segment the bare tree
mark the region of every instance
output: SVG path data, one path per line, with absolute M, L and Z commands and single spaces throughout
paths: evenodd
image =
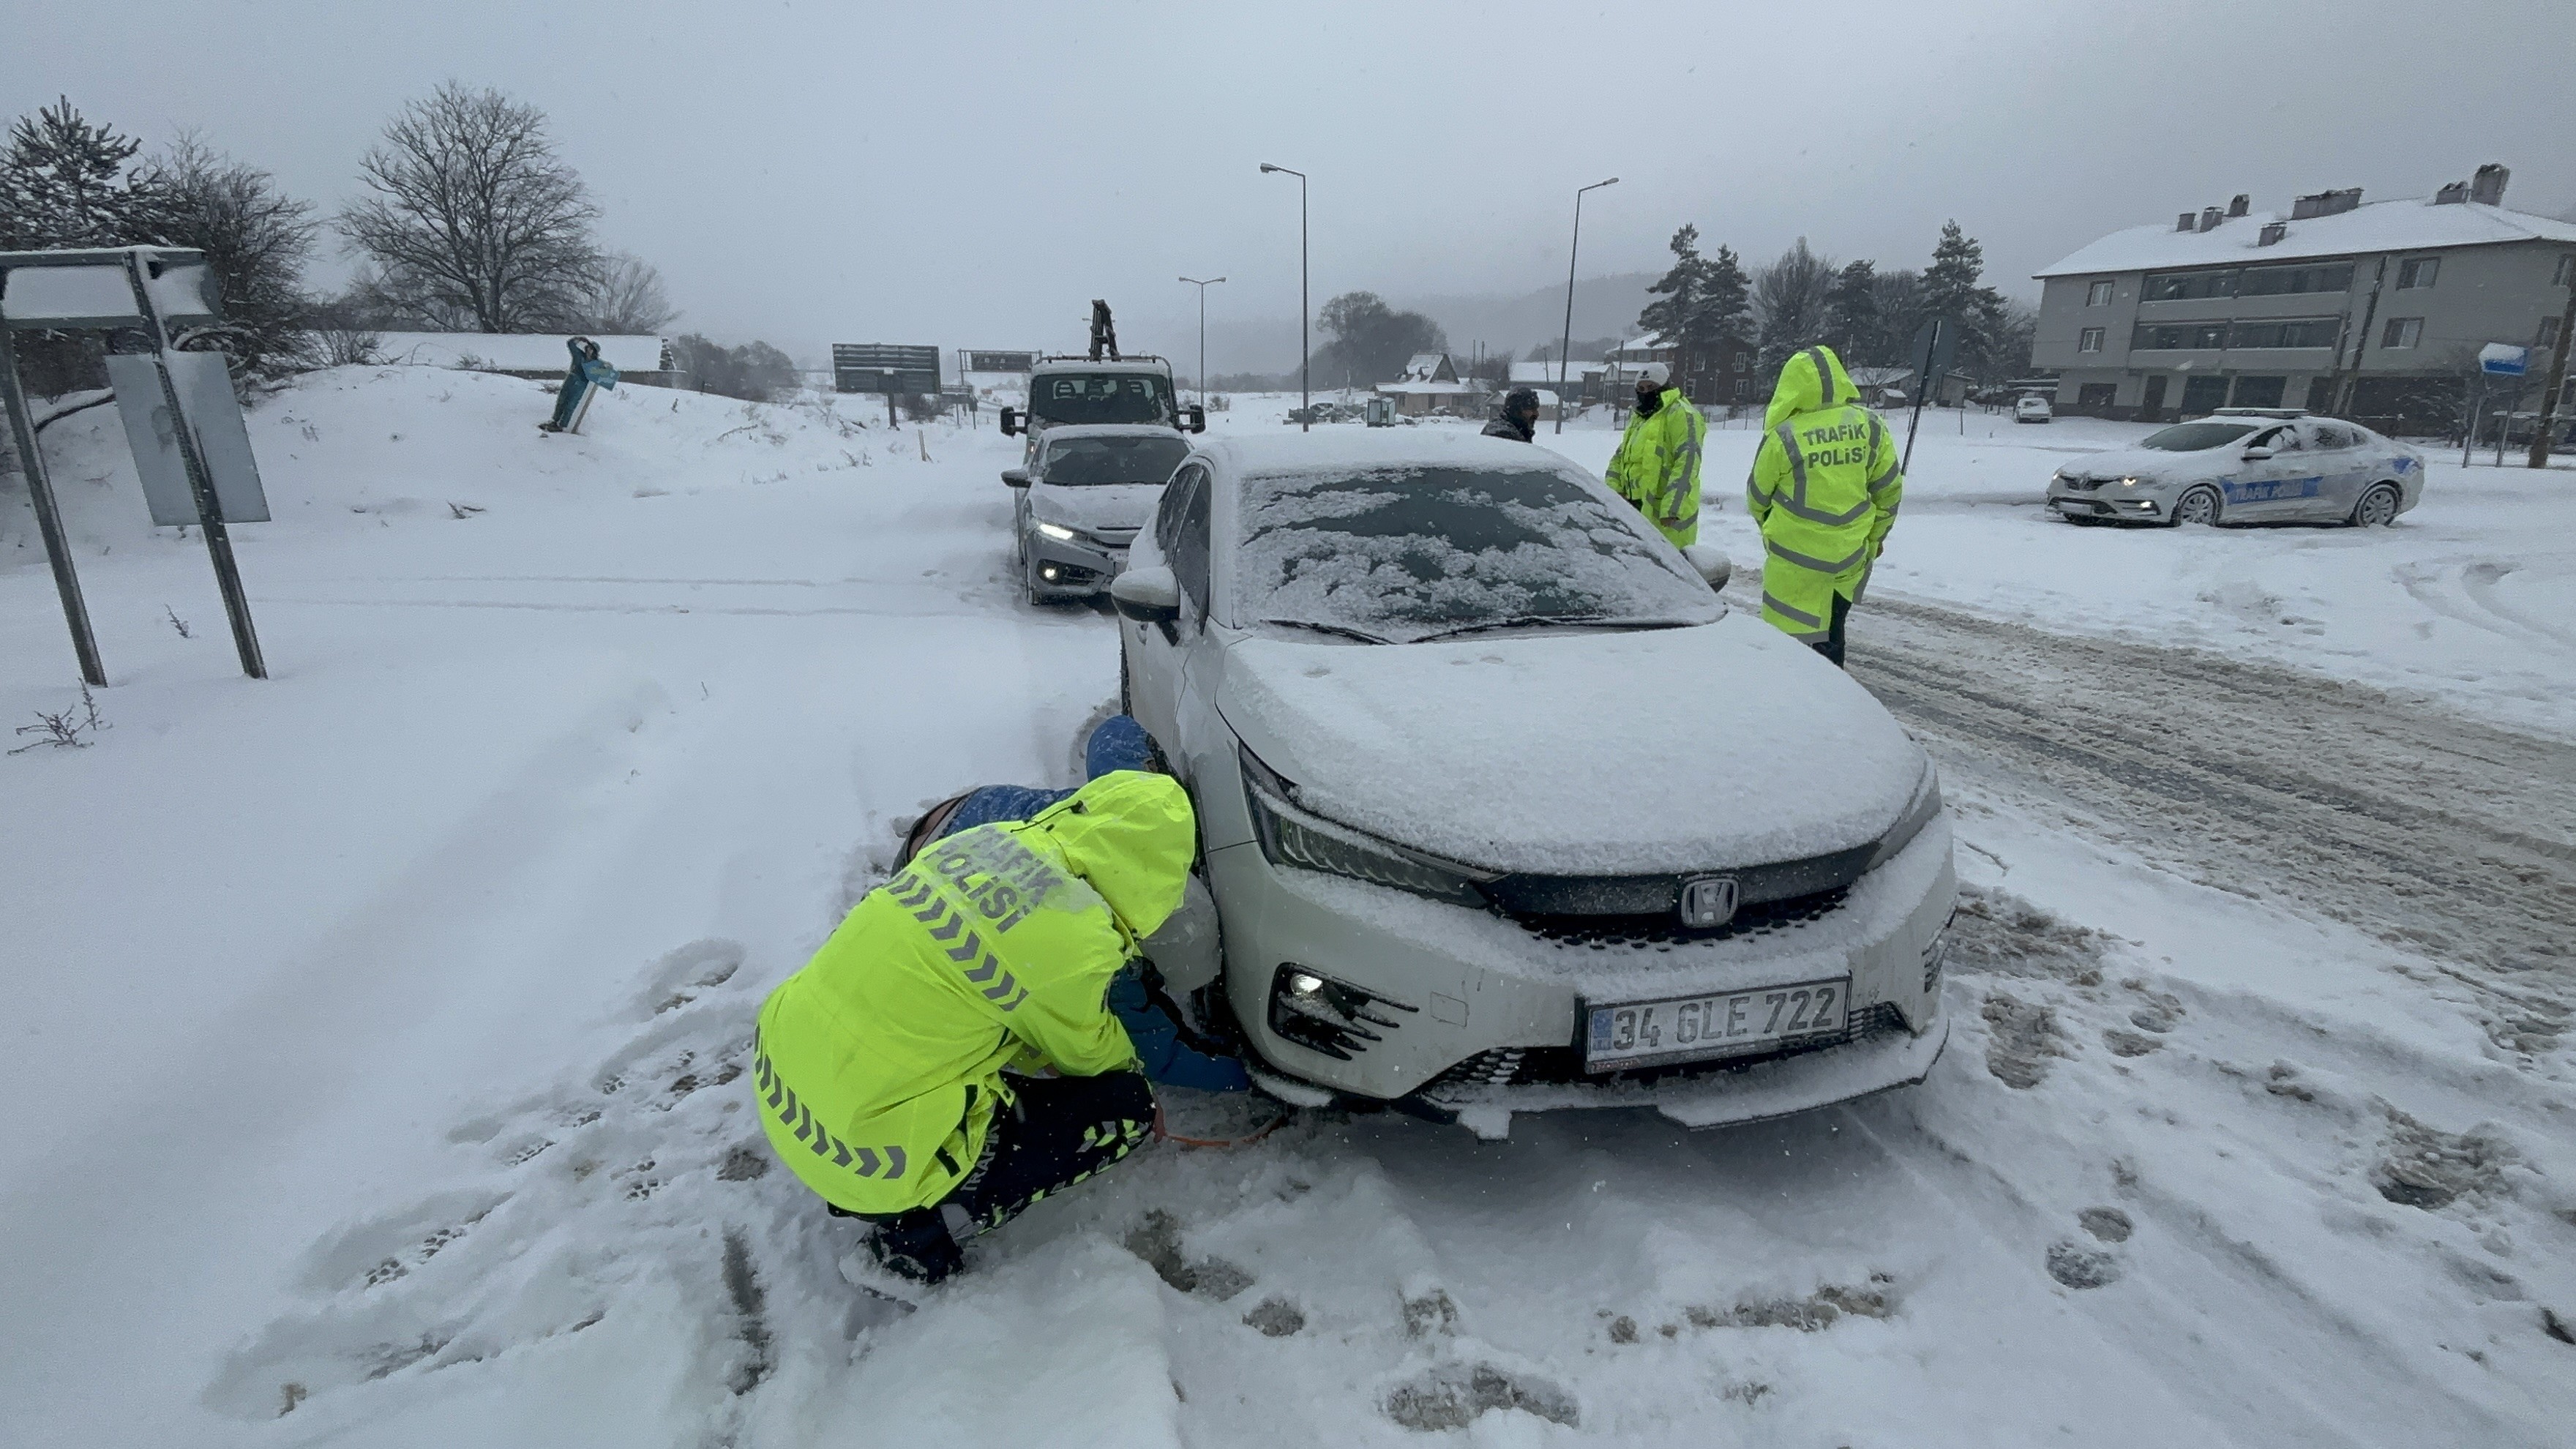
M 544 113 L 490 89 L 470 90 L 452 82 L 404 108 L 361 162 L 362 180 L 372 195 L 346 206 L 338 223 L 351 244 L 374 263 L 382 286 L 426 317 L 446 312 L 468 316 L 480 331 L 542 331 L 577 315 L 601 271 L 590 228 L 598 213 L 578 176 L 553 150 Z
M 201 340 L 227 353 L 242 373 L 265 378 L 291 368 L 307 350 L 306 301 L 300 289 L 301 274 L 318 228 L 309 203 L 282 194 L 271 174 L 218 153 L 192 133 L 185 133 L 146 169 L 154 231 L 166 243 L 201 249 L 218 281 L 223 322 Z
M 604 259 L 573 325 L 600 334 L 659 334 L 679 313 L 670 304 L 657 268 L 630 253 L 618 252 Z

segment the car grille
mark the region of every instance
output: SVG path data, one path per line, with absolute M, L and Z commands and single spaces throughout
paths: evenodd
M 2069 476 L 2064 480 L 2069 491 L 2088 492 L 2097 490 L 2110 480 L 2099 478 L 2076 476 Z
M 1901 1012 L 1892 1003 L 1878 1003 L 1854 1012 L 1840 1031 L 1794 1039 L 1768 1051 L 1708 1060 L 1600 1073 L 1585 1073 L 1581 1049 L 1571 1046 L 1493 1048 L 1451 1066 L 1422 1090 L 1434 1094 L 1443 1086 L 1478 1087 L 1575 1084 L 1589 1082 L 1645 1082 L 1739 1070 L 1763 1063 L 1907 1029 Z
M 1671 951 L 1674 947 L 1783 933 L 1821 920 L 1846 903 L 1849 887 L 1838 887 L 1792 898 L 1739 906 L 1733 918 L 1723 926 L 1705 929 L 1684 928 L 1674 913 L 1603 915 L 1537 914 L 1514 917 L 1526 931 L 1562 949 Z

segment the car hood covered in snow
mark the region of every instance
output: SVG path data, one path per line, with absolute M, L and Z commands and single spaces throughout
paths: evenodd
M 1508 635 L 1396 646 L 1341 645 L 1252 638 L 1227 651 L 1218 705 L 1228 724 L 1265 764 L 1294 782 L 1304 806 L 1397 842 L 1483 868 L 1567 875 L 1644 874 L 1751 865 L 1842 851 L 1879 838 L 1904 811 L 1921 779 L 1926 757 L 1874 697 L 1809 649 L 1739 612 L 1709 625 L 1624 633 Z
M 1036 517 L 1087 532 L 1107 531 L 1124 532 L 1139 529 L 1151 518 L 1163 491 L 1162 484 L 1109 484 L 1074 486 L 1053 486 L 1037 484 L 1030 503 Z
M 2163 481 L 2216 477 L 2242 465 L 2240 445 L 2230 445 L 2185 453 L 2141 448 L 2118 449 L 2085 455 L 2066 464 L 2059 470 L 2067 475 L 2097 478 L 2131 476 L 2146 480 Z

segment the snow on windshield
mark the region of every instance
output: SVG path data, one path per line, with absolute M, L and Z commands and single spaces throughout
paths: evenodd
M 1190 447 L 1185 439 L 1174 435 L 1147 437 L 1126 436 L 1061 438 L 1049 440 L 1044 467 L 1045 482 L 1052 485 L 1159 484 L 1166 483 Z
M 1472 625 L 1523 619 L 1704 622 L 1721 612 L 1710 590 L 1667 548 L 1645 538 L 1624 508 L 1572 473 L 1544 468 L 1498 470 L 1414 465 L 1349 472 L 1254 475 L 1245 481 L 1236 574 L 1241 618 L 1319 623 L 1400 643 Z
M 2251 424 L 2192 422 L 2165 428 L 2140 440 L 2139 446 L 2151 449 L 2180 452 L 2200 451 L 2218 447 L 2243 437 L 2254 430 Z

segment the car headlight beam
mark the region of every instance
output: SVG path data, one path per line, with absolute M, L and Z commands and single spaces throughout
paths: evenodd
M 1081 537 L 1076 530 L 1052 522 L 1038 521 L 1035 525 L 1037 531 L 1043 536 L 1061 541 L 1073 541 Z
M 1271 864 L 1295 867 L 1385 886 L 1458 905 L 1484 907 L 1489 902 L 1477 885 L 1497 875 L 1416 852 L 1317 816 L 1294 803 L 1295 788 L 1242 746 L 1238 747 L 1247 803 L 1263 855 Z

